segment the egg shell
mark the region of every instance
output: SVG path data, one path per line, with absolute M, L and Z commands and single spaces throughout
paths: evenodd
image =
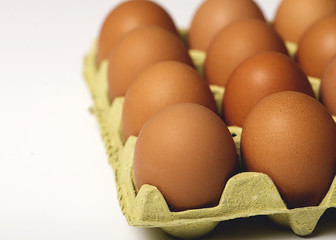
M 241 155 L 247 171 L 260 172 L 267 174 L 274 181 L 288 208 L 293 208 L 315 206 L 319 204 L 327 192 L 336 173 L 336 125 L 326 108 L 315 99 L 305 94 L 291 91 L 283 91 L 271 95 L 263 99 L 252 109 L 245 122 L 241 139 Z
M 190 48 L 199 50 L 206 51 L 212 40 L 219 31 L 224 27 L 235 21 L 243 19 L 252 18 L 256 18 L 265 21 L 264 15 L 258 5 L 254 2 L 250 0 L 211 0 L 207 1 L 203 1 L 193 16 L 188 35 L 188 41 Z
M 266 51 L 264 52 L 258 53 L 247 58 L 238 65 L 230 77 L 225 90 L 225 94 L 223 98 L 223 116 L 226 124 L 243 127 L 246 118 L 255 105 L 264 98 L 276 92 L 289 90 L 302 92 L 314 97 L 315 97 L 313 90 L 308 79 L 304 73 L 296 63 L 286 55 L 276 52 Z
M 297 61 L 303 70 L 307 75 L 312 76 L 317 78 L 321 78 L 324 70 L 327 64 L 336 53 L 336 13 L 321 19 L 308 28 L 306 32 L 303 35 L 298 44 L 298 48 L 296 58 Z
M 143 184 L 149 184 L 157 187 L 163 195 L 172 211 L 180 211 L 190 209 L 206 207 L 212 207 L 217 205 L 227 180 L 235 173 L 237 164 L 236 151 L 234 143 L 230 133 L 226 126 L 216 113 L 205 107 L 194 103 L 177 103 L 164 108 L 151 116 L 140 131 L 134 151 L 134 171 L 136 183 L 139 189 Z
M 180 38 L 168 31 L 155 26 L 145 26 L 136 29 L 128 33 L 122 37 L 111 51 L 109 56 L 108 73 L 108 82 L 110 99 L 112 100 L 118 96 L 124 96 L 128 88 L 135 80 L 141 72 L 153 64 L 163 61 L 179 61 L 194 66 L 188 52 L 187 48 Z
M 303 236 L 311 234 L 315 228 L 318 221 L 326 209 L 336 206 L 336 178 L 324 199 L 318 207 L 300 208 L 288 210 L 282 200 L 272 180 L 266 175 L 259 173 L 243 173 L 235 175 L 228 182 L 217 207 L 183 211 L 178 213 L 170 211 L 161 193 L 154 186 L 144 185 L 138 192 L 134 184 L 133 157 L 136 137 L 130 137 L 126 143 L 121 143 L 121 118 L 123 97 L 117 98 L 111 104 L 106 104 L 107 93 L 106 72 L 96 67 L 96 44 L 94 44 L 84 60 L 84 77 L 92 95 L 94 103 L 92 110 L 96 117 L 100 127 L 101 135 L 105 145 L 108 156 L 108 161 L 114 170 L 119 202 L 122 211 L 129 225 L 147 228 L 159 227 L 171 235 L 184 239 L 199 238 L 211 232 L 220 221 L 259 215 L 267 215 L 279 225 L 289 227 L 298 235 Z M 240 145 L 241 128 L 229 126 L 238 152 Z M 216 97 L 217 104 L 221 104 L 224 89 L 218 86 L 210 86 Z M 315 85 L 314 90 L 318 88 L 320 81 L 311 81 Z M 194 62 L 202 63 L 202 59 L 194 59 Z M 192 51 L 191 56 L 201 56 Z
M 127 139 L 130 135 L 137 136 L 145 123 L 153 114 L 170 105 L 183 102 L 197 103 L 206 107 L 217 113 L 217 106 L 211 91 L 206 80 L 193 68 L 183 63 L 174 61 L 165 61 L 153 65 L 139 75 L 135 82 L 131 84 L 126 94 L 124 103 L 122 119 L 122 124 L 124 139 Z
M 313 24 L 320 19 L 331 14 L 336 13 L 336 1 L 332 0 L 309 0 L 309 4 L 307 4 L 307 0 L 282 0 L 277 8 L 274 19 L 273 24 L 275 29 L 280 35 L 284 40 L 289 41 L 294 43 L 298 43 L 300 39 L 306 30 Z
M 175 25 L 172 19 L 168 13 L 161 6 L 154 2 L 150 1 L 142 1 L 133 0 L 129 1 L 125 1 L 116 6 L 108 15 L 105 19 L 99 33 L 98 41 L 98 45 L 97 60 L 99 65 L 103 60 L 107 59 L 111 50 L 118 40 L 125 34 L 139 27 L 147 25 L 154 25 L 165 29 L 177 35 L 178 33 Z
M 230 76 L 236 67 L 246 58 L 256 53 L 264 51 L 278 51 L 285 54 L 288 54 L 285 44 L 276 32 L 264 22 L 256 19 L 248 19 L 237 21 L 222 29 L 216 36 L 211 43 L 208 49 L 204 67 L 205 76 L 209 83 L 225 87 Z
M 336 115 L 336 54 L 328 63 L 326 67 L 323 72 L 323 74 L 321 80 L 320 99 L 321 101 L 332 115 Z

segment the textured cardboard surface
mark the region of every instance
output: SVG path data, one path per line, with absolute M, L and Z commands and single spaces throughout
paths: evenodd
M 93 97 L 94 105 L 91 110 L 96 116 L 100 126 L 102 138 L 105 144 L 109 163 L 114 169 L 120 207 L 129 224 L 133 226 L 146 227 L 159 227 L 171 235 L 181 238 L 188 239 L 202 236 L 213 230 L 220 221 L 238 218 L 260 215 L 267 215 L 277 223 L 281 225 L 290 227 L 297 235 L 305 236 L 310 234 L 315 228 L 318 221 L 326 209 L 336 206 L 336 176 L 327 194 L 319 206 L 291 209 L 287 208 L 271 179 L 266 175 L 261 173 L 243 172 L 232 177 L 226 185 L 219 203 L 216 207 L 190 210 L 179 212 L 171 212 L 168 207 L 162 195 L 156 187 L 145 184 L 139 191 L 135 188 L 133 173 L 133 155 L 136 137 L 130 137 L 125 144 L 121 132 L 121 116 L 123 101 L 123 97 L 117 98 L 111 104 L 107 92 L 107 79 L 106 74 L 107 60 L 98 68 L 95 60 L 96 44 L 94 44 L 84 61 L 84 75 Z M 240 142 L 241 128 L 230 125 L 229 129 L 233 137 L 239 157 L 240 151 Z M 196 64 L 201 72 L 205 57 L 204 53 L 197 51 L 189 51 Z M 224 92 L 223 88 L 216 86 L 210 86 L 215 98 L 219 109 Z M 319 89 L 319 79 L 309 78 L 317 97 Z

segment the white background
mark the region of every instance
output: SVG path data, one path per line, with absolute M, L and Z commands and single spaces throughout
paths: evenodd
M 95 117 L 89 113 L 92 100 L 82 75 L 83 59 L 98 32 L 104 17 L 119 1 L 108 0 L 90 1 L 68 0 L 49 1 L 37 0 L 15 0 L 7 1 L 1 0 L 0 5 L 0 239 L 44 239 L 172 239 L 159 229 L 145 229 L 128 226 L 118 204 L 113 172 L 107 161 L 104 146 L 99 134 L 99 130 Z M 206 239 L 301 239 L 287 229 L 280 228 L 265 217 L 229 221 L 221 224 Z M 188 27 L 192 16 L 200 1 L 165 1 L 158 1 L 169 11 L 179 27 Z M 336 239 L 336 210 L 330 210 L 322 219 L 313 235 L 314 239 Z M 278 1 L 258 0 L 268 19 L 272 18 Z

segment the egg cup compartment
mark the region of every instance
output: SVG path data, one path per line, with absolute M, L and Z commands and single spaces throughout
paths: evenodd
M 129 138 L 120 154 L 119 168 L 116 170 L 119 199 L 122 210 L 129 224 L 133 226 L 150 227 L 159 227 L 171 235 L 184 239 L 188 239 L 202 236 L 210 232 L 219 222 L 232 219 L 261 215 L 267 215 L 276 222 L 282 225 L 291 227 L 294 232 L 299 235 L 307 235 L 311 233 L 315 227 L 319 219 L 327 208 L 332 207 L 336 207 L 336 176 L 327 194 L 319 206 L 311 207 L 299 208 L 288 210 L 272 180 L 266 175 L 261 173 L 247 172 L 240 173 L 230 178 L 225 187 L 218 205 L 210 208 L 195 209 L 178 212 L 171 212 L 168 207 L 164 198 L 160 192 L 156 187 L 149 185 L 143 185 L 137 193 L 133 183 L 133 156 L 136 140 L 133 136 Z
M 267 215 L 278 224 L 289 227 L 298 235 L 303 236 L 311 234 L 320 218 L 326 209 L 336 206 L 336 175 L 328 192 L 319 206 L 290 209 L 287 208 L 272 180 L 266 174 L 250 172 L 242 172 L 229 179 L 222 194 L 219 204 L 215 207 L 189 210 L 171 213 L 163 196 L 156 187 L 149 185 L 142 186 L 138 191 L 134 185 L 133 162 L 133 156 L 136 138 L 132 136 L 124 143 L 121 130 L 121 116 L 124 97 L 116 98 L 111 104 L 107 89 L 107 61 L 103 62 L 98 69 L 95 58 L 96 54 L 96 42 L 92 47 L 90 52 L 84 59 L 84 75 L 94 101 L 94 105 L 91 110 L 95 115 L 99 124 L 102 138 L 105 144 L 109 163 L 114 170 L 119 202 L 122 211 L 130 226 L 135 226 L 152 228 L 157 227 L 162 229 L 173 236 L 186 239 L 200 237 L 210 232 L 222 221 L 259 215 Z M 228 126 L 233 137 L 238 155 L 240 155 L 240 143 L 241 127 Z M 203 52 L 191 50 L 190 54 L 200 71 L 205 57 Z M 221 109 L 221 103 L 224 92 L 223 88 L 216 86 L 210 86 L 216 100 L 218 109 Z M 319 89 L 319 80 L 309 78 L 316 95 Z

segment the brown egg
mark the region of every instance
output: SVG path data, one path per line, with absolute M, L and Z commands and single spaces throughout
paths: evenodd
M 261 20 L 265 20 L 262 12 L 255 2 L 251 0 L 209 0 L 203 2 L 194 15 L 191 23 L 188 35 L 188 39 L 190 48 L 195 49 L 206 51 L 210 43 L 214 37 L 222 28 L 235 21 L 248 18 L 256 18 Z
M 297 91 L 305 93 L 313 97 L 315 96 L 313 90 L 307 77 L 296 63 L 289 56 L 276 52 L 270 52 L 261 52 L 249 57 L 239 64 L 231 76 L 226 86 L 222 107 L 223 107 L 224 121 L 229 125 L 234 125 L 242 127 L 249 113 L 258 102 L 267 96 L 280 91 Z
M 155 64 L 142 73 L 130 87 L 125 96 L 122 115 L 122 128 L 125 141 L 130 135 L 137 136 L 143 126 L 150 116 L 167 106 L 177 103 L 186 102 L 196 103 L 207 107 L 217 113 L 216 103 L 208 85 L 205 79 L 193 68 L 183 63 L 172 61 L 156 63 Z
M 128 32 L 136 28 L 146 25 L 153 25 L 158 26 L 177 34 L 177 30 L 173 21 L 166 11 L 162 7 L 155 3 L 150 1 L 141 1 L 133 0 L 131 1 L 125 1 L 121 3 L 109 13 L 104 22 L 99 33 L 97 59 L 99 64 L 105 59 L 107 59 L 110 52 L 112 48 L 116 43 L 118 39 Z
M 336 54 L 328 63 L 324 71 L 321 79 L 320 98 L 321 102 L 324 104 L 331 114 L 336 116 Z
M 237 162 L 235 146 L 229 130 L 220 118 L 214 112 L 203 106 L 192 103 L 178 103 L 170 106 L 153 115 L 145 124 L 140 133 L 135 146 L 134 157 L 134 171 L 136 183 L 139 189 L 145 184 L 149 184 L 157 187 L 163 195 L 172 211 L 179 211 L 189 209 L 216 206 L 218 203 L 225 185 L 227 181 L 235 172 Z
M 242 157 L 248 171 L 259 172 L 267 174 L 274 182 L 288 208 L 294 208 L 318 205 L 326 194 L 336 173 L 336 125 L 326 108 L 315 99 L 305 94 L 291 91 L 285 91 L 273 94 L 265 98 L 256 105 L 246 119 L 242 133 L 241 140 L 241 151 Z
M 111 100 L 118 96 L 124 96 L 131 83 L 136 79 L 138 75 L 148 67 L 160 61 L 179 61 L 193 66 L 193 64 L 186 47 L 182 41 L 177 36 L 166 30 L 155 26 L 143 26 L 145 27 L 138 28 L 130 32 L 120 39 L 109 55 L 108 76 L 109 95 Z
M 285 40 L 297 43 L 300 39 L 304 32 L 314 23 L 320 19 L 331 14 L 336 13 L 336 1 L 334 0 L 283 0 L 277 9 L 276 14 L 274 20 L 274 27 L 276 30 Z
M 278 51 L 287 54 L 287 50 L 282 40 L 275 31 L 264 22 L 256 19 L 247 19 L 238 21 L 224 28 L 219 32 L 211 43 L 207 52 L 204 69 L 206 77 L 210 84 L 226 87 L 225 86 L 229 78 L 236 66 L 246 58 L 258 52 L 269 50 Z
M 304 34 L 298 43 L 297 60 L 303 70 L 307 75 L 318 78 L 321 78 L 324 69 L 329 60 L 336 54 L 336 14 L 329 16 L 324 18 L 314 23 Z

